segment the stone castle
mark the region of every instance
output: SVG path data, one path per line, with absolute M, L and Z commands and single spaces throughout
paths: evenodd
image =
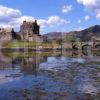
M 41 42 L 46 41 L 46 37 L 45 37 L 41 35 L 40 34 L 40 26 L 38 25 L 36 20 L 33 22 L 31 22 L 23 21 L 23 23 L 20 27 L 20 31 L 19 32 L 15 32 L 14 29 L 7 28 L 3 29 L 5 28 L 0 28 L 0 42 L 5 42 L 14 40 L 18 41 L 16 40 L 20 41 L 24 41 L 35 42 Z

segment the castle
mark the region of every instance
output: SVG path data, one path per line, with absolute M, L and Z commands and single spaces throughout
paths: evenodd
M 36 20 L 33 22 L 31 22 L 23 21 L 22 25 L 20 27 L 20 31 L 19 32 L 15 32 L 14 29 L 8 29 L 10 28 L 5 29 L 7 28 L 3 29 L 5 28 L 0 28 L 0 42 L 5 42 L 14 40 L 18 41 L 22 41 L 35 42 L 42 42 L 46 40 L 46 37 L 45 37 L 41 35 L 40 34 L 40 26 L 38 25 Z
M 21 37 L 21 40 L 24 41 L 32 41 L 36 42 L 34 41 L 39 42 L 43 42 L 43 38 L 40 34 L 40 26 L 38 25 L 36 20 L 33 22 L 29 22 L 23 21 L 23 23 L 20 28 L 20 33 L 19 33 Z

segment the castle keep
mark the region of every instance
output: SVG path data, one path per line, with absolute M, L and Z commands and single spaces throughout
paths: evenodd
M 40 34 L 39 29 L 40 31 L 40 26 L 38 25 L 36 19 L 35 22 L 29 22 L 23 21 L 23 23 L 20 28 L 20 32 L 22 41 L 31 41 L 42 42 L 43 40 L 41 35 Z
M 37 23 L 36 19 L 35 22 L 29 22 L 23 21 L 23 23 L 20 28 L 22 33 L 27 34 L 25 33 L 31 34 L 29 35 L 35 34 L 39 35 L 39 31 L 40 27 Z
M 36 20 L 33 22 L 29 22 L 23 21 L 23 23 L 20 27 L 20 32 L 19 33 L 22 41 L 30 41 L 33 42 L 31 41 L 36 42 L 43 42 L 43 38 L 40 34 L 40 26 L 38 25 Z

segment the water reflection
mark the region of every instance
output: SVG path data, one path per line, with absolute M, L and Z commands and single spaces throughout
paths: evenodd
M 100 96 L 100 85 L 99 87 L 100 81 L 100 58 L 98 53 L 88 52 L 83 53 L 82 51 L 69 51 L 71 52 L 66 51 L 60 52 L 62 51 L 56 52 L 8 52 L 4 52 L 4 51 L 0 53 L 0 100 L 95 100 L 99 100 Z

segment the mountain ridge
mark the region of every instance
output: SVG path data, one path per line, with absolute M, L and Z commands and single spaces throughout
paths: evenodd
M 55 39 L 59 39 L 60 37 L 60 39 L 69 34 L 70 35 L 72 35 L 76 37 L 76 38 L 80 38 L 82 42 L 83 41 L 89 41 L 93 38 L 91 37 L 100 37 L 100 25 L 96 25 L 92 26 L 83 30 L 79 31 L 75 31 L 65 32 L 51 32 L 44 35 L 45 37 L 46 35 L 47 39 L 52 39 L 50 40 Z

